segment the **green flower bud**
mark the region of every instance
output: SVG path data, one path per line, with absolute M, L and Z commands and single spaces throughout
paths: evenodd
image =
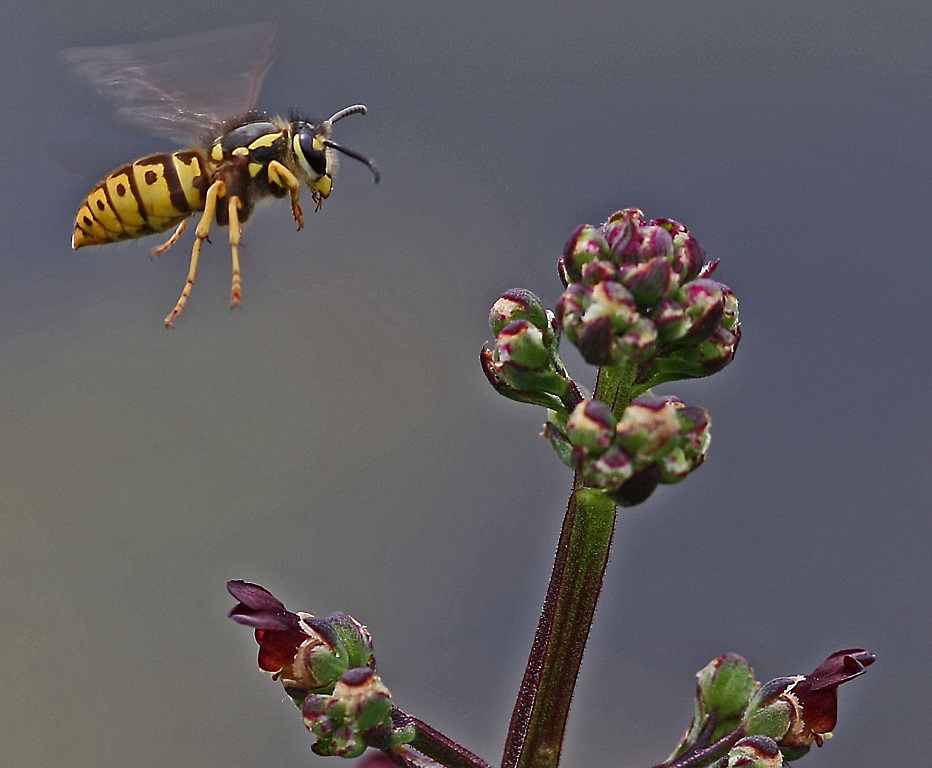
M 588 400 L 577 405 L 568 418 L 566 424 L 566 433 L 572 445 L 579 447 L 588 453 L 601 454 L 611 445 L 615 435 L 615 428 L 617 421 L 608 405 L 598 400 Z
M 302 624 L 309 636 L 297 650 L 291 674 L 282 673 L 281 679 L 284 689 L 294 698 L 300 701 L 308 691 L 329 690 L 349 667 L 346 648 L 331 623 L 326 619 L 299 612 Z
M 347 663 L 347 668 L 374 666 L 374 655 L 371 635 L 366 627 L 344 612 L 337 612 L 327 617 L 327 619 L 342 642 L 346 651 Z
M 369 745 L 384 745 L 394 726 L 391 716 L 391 694 L 375 673 L 367 667 L 356 667 L 347 671 L 336 684 L 330 696 L 311 695 L 306 698 L 302 707 L 302 714 L 306 727 L 319 738 L 311 748 L 316 754 L 327 756 L 335 755 L 349 758 L 359 756 Z M 407 739 L 413 738 L 413 732 L 409 727 L 405 732 Z
M 618 211 L 611 215 L 602 228 L 603 234 L 611 249 L 612 259 L 617 265 L 627 262 L 626 254 L 632 247 L 630 242 L 638 240 L 637 231 L 643 223 L 643 212 L 635 208 L 629 208 Z
M 550 324 L 546 309 L 539 298 L 534 294 L 526 289 L 516 288 L 505 292 L 495 303 L 490 311 L 489 324 L 493 333 L 497 335 L 509 324 L 516 320 L 526 320 L 543 332 L 548 332 Z
M 572 234 L 565 245 L 559 264 L 559 269 L 564 285 L 581 281 L 584 267 L 588 264 L 595 261 L 603 261 L 609 259 L 609 249 L 608 244 L 599 228 L 589 225 L 580 225 Z
M 680 435 L 680 425 L 677 416 L 677 404 L 683 404 L 675 398 L 669 397 L 643 396 L 632 401 L 625 410 L 616 428 L 616 442 L 632 454 L 637 454 L 639 458 L 638 463 L 646 463 L 654 460 L 665 452 L 669 445 Z
M 707 337 L 721 322 L 724 312 L 724 297 L 723 286 L 715 281 L 708 279 L 696 279 L 683 286 L 683 305 L 691 326 L 684 338 L 700 340 Z
M 701 275 L 706 256 L 705 250 L 698 239 L 683 226 L 677 222 L 660 219 L 657 223 L 668 228 L 673 236 L 673 255 L 670 263 L 674 272 L 678 277 L 678 282 L 682 284 L 695 279 Z M 711 274 L 710 270 L 707 274 Z
M 757 686 L 753 676 L 753 670 L 743 657 L 734 653 L 727 653 L 719 656 L 697 673 L 697 695 L 702 712 L 710 714 L 715 713 L 717 719 L 725 719 L 735 717 L 743 713 L 747 706 L 750 698 Z
M 619 365 L 649 357 L 657 341 L 656 329 L 649 319 L 641 317 L 637 310 L 637 304 L 631 292 L 620 283 L 613 281 L 604 281 L 590 287 L 577 283 L 569 285 L 557 305 L 557 319 L 570 341 L 576 345 L 586 361 L 596 365 Z
M 654 307 L 668 294 L 673 284 L 673 272 L 669 262 L 666 258 L 660 256 L 632 265 L 627 265 L 619 270 L 619 279 L 632 293 L 640 310 L 646 311 Z
M 784 677 L 772 680 L 762 685 L 749 702 L 743 721 L 748 736 L 756 735 L 768 736 L 778 742 L 787 734 L 795 717 L 795 705 L 786 697 L 786 691 L 800 678 Z
M 513 289 L 500 298 L 490 312 L 490 327 L 496 331 L 494 350 L 483 349 L 480 355 L 480 362 L 489 381 L 495 389 L 505 396 L 518 401 L 531 403 L 555 410 L 566 411 L 568 406 L 564 402 L 564 398 L 572 404 L 580 399 L 575 383 L 571 381 L 557 353 L 559 337 L 554 317 L 533 294 L 522 289 Z
M 544 369 L 549 361 L 549 350 L 544 340 L 544 335 L 541 330 L 527 320 L 520 319 L 511 322 L 501 329 L 496 336 L 496 347 L 499 361 L 503 363 L 513 363 L 517 366 L 528 369 Z
M 778 746 L 774 740 L 766 736 L 758 735 L 745 738 L 738 741 L 728 754 L 725 764 L 726 768 L 780 768 L 783 764 L 783 756 Z
M 583 469 L 582 474 L 589 485 L 611 492 L 621 487 L 632 475 L 634 471 L 633 463 L 627 453 L 619 447 L 615 446 L 596 458 L 588 462 Z
M 561 398 L 572 396 L 575 400 L 579 397 L 576 385 L 560 372 L 548 373 L 541 373 L 529 370 L 515 364 L 500 362 L 493 351 L 485 348 L 480 352 L 480 363 L 488 381 L 499 394 L 519 402 L 534 404 L 563 414 L 568 409 Z

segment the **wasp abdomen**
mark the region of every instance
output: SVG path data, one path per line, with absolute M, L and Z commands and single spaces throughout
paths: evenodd
M 115 170 L 92 190 L 80 206 L 76 216 L 72 243 L 74 250 L 85 245 L 99 244 L 139 237 L 167 230 L 177 225 L 193 212 L 204 210 L 204 196 L 207 185 L 207 159 L 201 151 L 189 150 L 147 156 Z

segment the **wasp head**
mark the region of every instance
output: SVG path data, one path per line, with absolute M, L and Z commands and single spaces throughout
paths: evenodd
M 344 117 L 354 114 L 366 114 L 365 105 L 353 105 L 339 111 L 328 119 L 318 123 L 313 123 L 303 119 L 293 119 L 290 125 L 292 137 L 292 150 L 298 166 L 305 176 L 309 185 L 324 197 L 329 195 L 333 175 L 336 169 L 336 152 L 348 156 L 366 165 L 372 174 L 375 182 L 379 181 L 380 174 L 374 162 L 368 158 L 333 142 L 330 138 L 333 124 Z

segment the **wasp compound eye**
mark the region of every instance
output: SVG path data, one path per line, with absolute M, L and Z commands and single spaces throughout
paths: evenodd
M 308 166 L 316 175 L 323 176 L 327 171 L 327 159 L 323 143 L 312 126 L 306 124 L 299 127 L 298 132 L 298 140 L 300 152 Z

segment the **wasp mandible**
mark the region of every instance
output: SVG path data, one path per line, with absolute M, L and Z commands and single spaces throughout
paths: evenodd
M 195 281 L 201 250 L 213 223 L 228 227 L 232 262 L 231 307 L 239 306 L 242 286 L 239 252 L 243 225 L 260 199 L 288 197 L 298 230 L 305 225 L 299 198 L 302 185 L 308 186 L 317 211 L 331 192 L 339 152 L 368 166 L 376 183 L 380 174 L 372 160 L 331 140 L 332 125 L 347 116 L 367 113 L 363 104 L 346 107 L 319 123 L 292 113 L 287 120 L 255 110 L 258 94 L 273 57 L 276 29 L 273 25 L 255 24 L 136 44 L 66 49 L 59 55 L 64 64 L 102 96 L 117 105 L 116 117 L 149 133 L 188 141 L 192 148 L 154 154 L 117 168 L 93 188 L 79 207 L 75 220 L 71 247 L 109 243 L 174 229 L 169 238 L 150 252 L 155 258 L 177 242 L 193 214 L 200 212 L 186 282 L 177 303 L 163 322 L 170 328 L 185 306 Z M 238 72 L 233 62 L 249 62 L 249 68 Z

